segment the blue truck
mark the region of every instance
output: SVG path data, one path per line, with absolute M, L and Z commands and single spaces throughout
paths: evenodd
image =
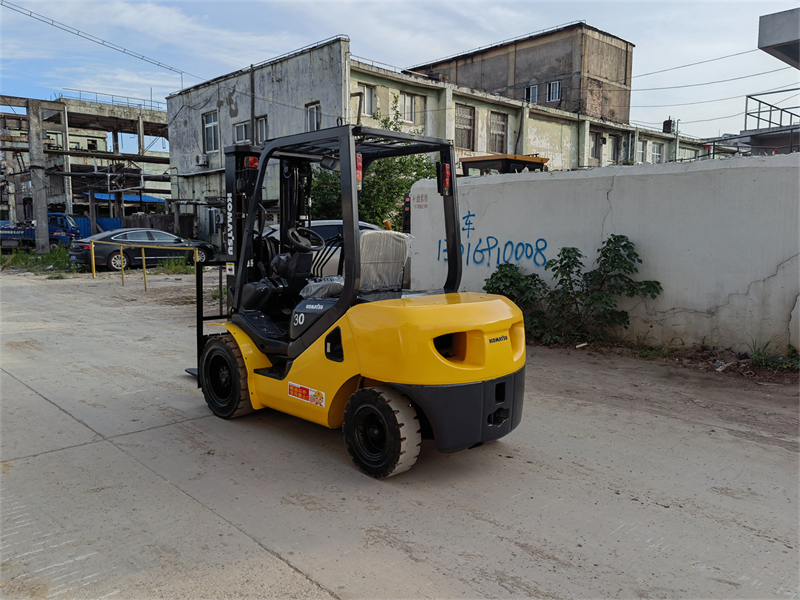
M 0 224 L 0 249 L 35 248 L 36 242 L 36 228 L 32 220 L 15 224 L 7 223 Z M 48 213 L 49 244 L 51 249 L 69 245 L 73 240 L 81 237 L 80 230 L 73 217 L 64 213 Z

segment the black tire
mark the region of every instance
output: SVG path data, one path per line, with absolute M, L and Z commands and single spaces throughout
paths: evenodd
M 206 250 L 198 247 L 197 249 L 198 263 L 201 264 L 206 263 L 211 258 Z M 187 264 L 194 264 L 194 248 L 189 254 Z
M 50 240 L 49 243 L 49 249 L 50 251 L 57 250 L 63 245 L 57 240 Z
M 120 260 L 120 251 L 115 251 L 110 254 L 107 260 L 107 267 L 112 270 L 119 271 L 123 268 L 127 270 L 130 266 L 131 262 L 127 254 L 123 252 L 121 256 L 122 256 L 122 260 Z
M 223 334 L 209 339 L 204 349 L 200 365 L 199 377 L 205 399 L 209 407 L 216 416 L 225 419 L 236 418 L 254 411 L 250 400 L 247 379 L 247 372 L 241 352 L 232 334 Z
M 420 427 L 415 408 L 407 397 L 388 386 L 358 389 L 350 398 L 346 406 L 343 419 L 343 428 L 344 440 L 353 461 L 364 473 L 377 479 L 387 478 L 404 472 L 411 468 L 416 461 L 420 451 L 421 438 Z

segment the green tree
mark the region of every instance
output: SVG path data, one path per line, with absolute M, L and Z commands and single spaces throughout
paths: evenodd
M 391 219 L 394 229 L 400 229 L 402 224 L 403 197 L 417 180 L 436 177 L 435 163 L 426 154 L 389 158 L 374 161 L 365 172 L 358 203 L 360 220 L 379 225 L 386 219 Z M 341 202 L 340 173 L 319 169 L 315 169 L 312 181 L 312 219 L 342 219 Z M 395 94 L 391 109 L 392 116 L 382 116 L 378 110 L 374 115 L 382 129 L 397 132 L 401 131 L 401 122 L 397 96 Z M 413 133 L 423 133 L 420 129 Z

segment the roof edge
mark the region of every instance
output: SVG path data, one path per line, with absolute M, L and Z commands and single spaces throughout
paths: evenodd
M 636 45 L 616 35 L 587 24 L 585 20 L 579 20 L 556 26 L 520 36 L 473 49 L 460 53 L 437 59 L 433 61 L 418 64 L 408 68 L 408 70 L 414 70 L 432 67 L 439 64 L 457 59 L 469 57 L 511 44 L 543 37 L 557 32 L 579 27 L 600 33 L 619 40 L 634 47 Z
M 169 94 L 166 98 L 168 100 L 184 93 L 188 91 L 192 91 L 217 82 L 223 80 L 249 72 L 252 69 L 259 68 L 283 61 L 288 59 L 337 42 L 350 42 L 349 36 L 342 34 L 337 35 L 266 60 L 252 65 L 246 68 L 237 70 L 194 85 Z

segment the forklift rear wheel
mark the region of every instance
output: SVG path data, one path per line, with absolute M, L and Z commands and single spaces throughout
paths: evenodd
M 123 253 L 120 258 L 120 251 L 115 251 L 109 255 L 107 265 L 111 270 L 119 271 L 123 268 L 128 269 L 130 265 L 127 254 Z
M 254 411 L 250 401 L 247 380 L 247 372 L 241 352 L 235 340 L 231 334 L 224 334 L 210 339 L 204 349 L 200 366 L 200 381 L 204 396 L 209 407 L 216 416 L 226 419 L 242 416 Z
M 421 441 L 420 424 L 414 407 L 407 397 L 388 386 L 358 389 L 350 398 L 345 409 L 343 420 L 344 439 L 354 463 L 369 476 L 380 479 L 403 473 L 412 467 L 419 455 Z

